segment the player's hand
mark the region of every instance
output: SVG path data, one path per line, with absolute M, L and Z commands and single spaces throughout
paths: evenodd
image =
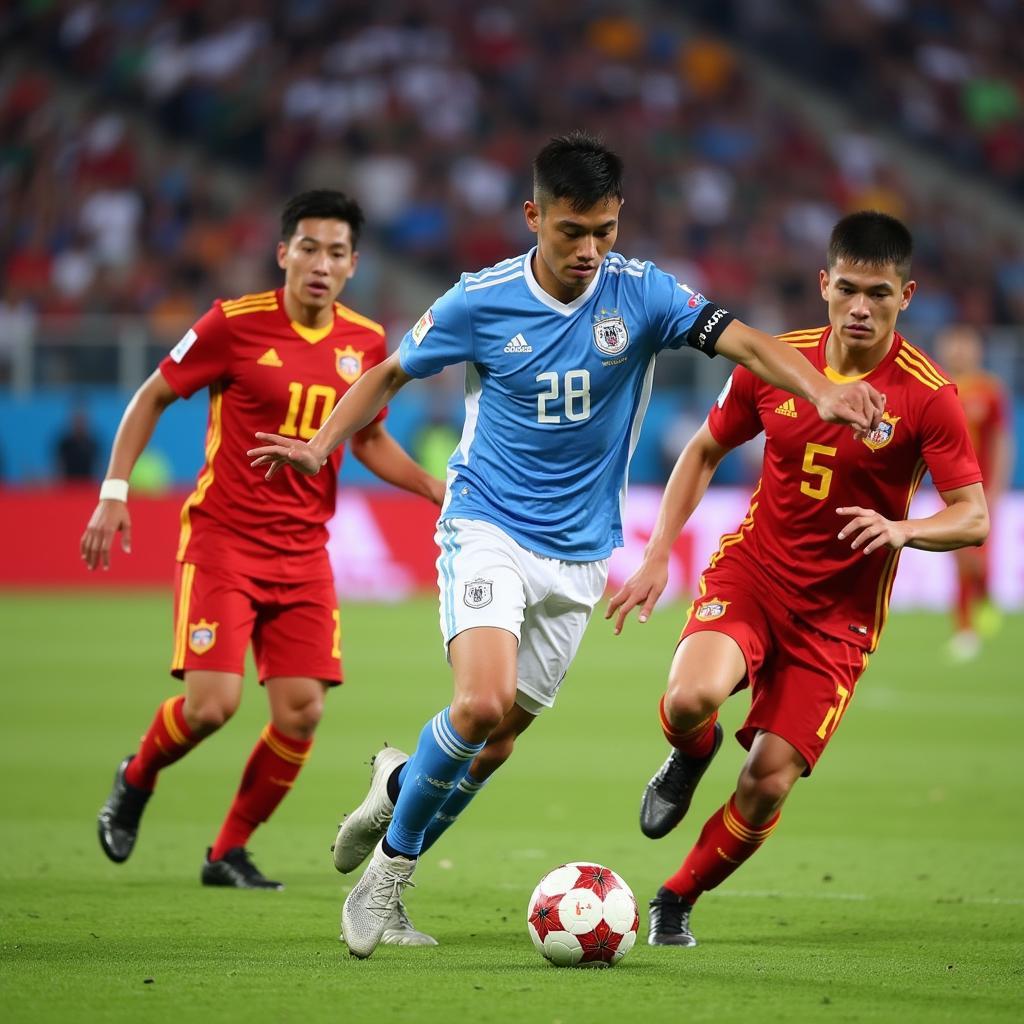
M 822 393 L 815 403 L 817 411 L 822 420 L 833 423 L 845 423 L 852 427 L 859 438 L 877 427 L 881 421 L 885 408 L 885 397 L 865 381 L 856 381 L 848 384 L 833 384 Z
M 618 612 L 614 628 L 614 635 L 619 635 L 629 614 L 634 607 L 641 606 L 638 618 L 640 623 L 646 623 L 657 601 L 666 587 L 668 579 L 668 559 L 645 559 L 639 567 L 610 599 L 604 616 L 606 621 Z
M 264 479 L 271 480 L 283 466 L 288 465 L 304 475 L 312 476 L 318 473 L 324 461 L 318 453 L 314 451 L 308 443 L 297 439 L 269 433 L 256 432 L 256 438 L 270 443 L 263 446 L 248 450 L 247 455 L 252 458 L 251 467 L 269 466 Z
M 109 499 L 100 501 L 92 515 L 80 542 L 80 554 L 90 572 L 100 564 L 104 570 L 108 570 L 110 565 L 110 554 L 114 536 L 120 531 L 122 551 L 127 554 L 131 552 L 131 523 L 127 503 Z
M 843 540 L 852 537 L 851 548 L 855 550 L 862 548 L 865 555 L 883 547 L 888 547 L 894 550 L 902 549 L 909 539 L 909 534 L 905 523 L 890 521 L 874 510 L 857 507 L 841 507 L 836 510 L 840 516 L 852 517 L 842 528 L 838 535 L 838 539 Z

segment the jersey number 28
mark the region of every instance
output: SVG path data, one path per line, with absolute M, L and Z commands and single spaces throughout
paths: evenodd
M 536 382 L 547 385 L 547 389 L 537 394 L 537 422 L 545 424 L 557 424 L 563 422 L 560 411 L 548 412 L 549 403 L 557 402 L 562 399 L 565 419 L 574 422 L 589 419 L 591 406 L 590 397 L 590 373 L 585 369 L 567 371 L 564 376 L 564 385 L 557 372 L 549 371 L 537 375 Z

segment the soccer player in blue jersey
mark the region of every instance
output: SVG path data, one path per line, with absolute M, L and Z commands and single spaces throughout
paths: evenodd
M 343 938 L 357 958 L 371 955 L 422 851 L 440 835 L 511 752 L 516 738 L 554 699 L 606 583 L 608 557 L 622 542 L 622 513 L 628 466 L 649 398 L 656 357 L 661 350 L 689 345 L 709 356 L 722 353 L 770 382 L 812 402 L 822 419 L 872 430 L 883 412 L 882 398 L 867 384 L 833 385 L 792 348 L 739 322 L 732 314 L 648 263 L 613 253 L 622 201 L 622 161 L 592 136 L 576 132 L 550 141 L 534 160 L 534 196 L 524 204 L 526 222 L 538 242 L 529 252 L 462 278 L 430 307 L 387 360 L 369 371 L 344 396 L 309 443 L 273 434 L 256 434 L 265 444 L 248 452 L 270 477 L 284 466 L 315 475 L 333 450 L 374 416 L 409 379 L 431 376 L 452 363 L 466 363 L 466 418 L 461 442 L 449 461 L 446 496 L 437 530 L 441 630 L 454 677 L 453 700 L 424 726 L 412 758 L 388 747 L 375 758 L 370 793 L 340 829 L 334 859 L 339 870 L 351 871 L 372 852 L 370 863 L 342 907 Z

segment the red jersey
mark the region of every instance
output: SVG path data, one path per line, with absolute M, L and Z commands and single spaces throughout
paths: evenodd
M 981 469 L 983 479 L 988 483 L 992 473 L 996 439 L 999 433 L 1007 429 L 1008 417 L 1006 394 L 1000 380 L 990 373 L 977 372 L 956 378 L 955 382 L 964 411 L 970 438 Z
M 836 536 L 850 518 L 836 514 L 836 508 L 854 506 L 873 509 L 892 521 L 906 519 L 912 498 L 927 469 L 940 492 L 979 482 L 981 477 L 955 388 L 935 364 L 898 334 L 884 360 L 864 378 L 887 398 L 883 421 L 868 437 L 857 441 L 849 427 L 821 421 L 812 404 L 764 382 L 743 367 L 737 367 L 709 415 L 709 429 L 719 443 L 733 448 L 764 431 L 766 440 L 761 481 L 751 498 L 750 510 L 737 532 L 724 536 L 711 564 L 734 565 L 760 582 L 779 605 L 825 634 L 873 651 L 885 620 L 899 553 L 886 547 L 867 555 Z M 822 372 L 826 373 L 825 347 L 831 328 L 825 327 L 781 336 Z
M 286 470 L 266 482 L 261 471 L 251 468 L 245 452 L 255 445 L 257 429 L 303 439 L 312 438 L 340 398 L 362 373 L 386 357 L 383 327 L 336 302 L 333 322 L 328 328 L 310 329 L 289 321 L 280 289 L 215 303 L 159 365 L 163 375 L 177 395 L 187 398 L 201 388 L 209 387 L 210 402 L 204 464 L 195 489 L 182 507 L 178 561 L 228 569 L 254 578 L 279 580 L 329 578 L 331 573 L 325 550 L 327 521 L 335 511 L 336 485 L 344 447 L 336 449 L 321 472 L 311 478 Z

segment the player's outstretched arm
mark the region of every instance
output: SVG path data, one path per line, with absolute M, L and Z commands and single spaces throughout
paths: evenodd
M 983 544 L 989 532 L 988 508 L 982 484 L 978 483 L 940 493 L 946 507 L 929 517 L 899 521 L 887 520 L 874 510 L 857 507 L 841 507 L 836 510 L 838 515 L 847 520 L 838 534 L 839 540 L 849 539 L 854 550 L 860 549 L 866 554 L 885 546 L 897 550 L 905 546 L 928 551 L 946 551 Z
M 356 458 L 380 479 L 402 489 L 424 497 L 440 506 L 444 502 L 445 490 L 444 483 L 428 473 L 411 458 L 386 429 L 383 423 L 377 422 L 369 425 L 356 433 L 351 440 L 351 451 Z
M 138 389 L 125 409 L 114 440 L 105 481 L 127 481 L 139 456 L 145 448 L 162 413 L 178 397 L 160 371 L 156 370 Z M 100 564 L 104 570 L 109 569 L 111 548 L 114 536 L 120 532 L 123 552 L 131 553 L 131 522 L 126 501 L 113 498 L 100 499 L 80 540 L 80 554 L 90 572 Z
M 821 418 L 827 422 L 848 424 L 859 433 L 870 431 L 879 424 L 885 407 L 884 398 L 868 383 L 861 381 L 841 385 L 832 383 L 821 374 L 797 351 L 788 345 L 735 319 L 725 329 L 717 340 L 716 351 L 741 364 L 766 382 L 812 402 Z
M 674 542 L 704 495 L 717 467 L 729 449 L 716 441 L 706 420 L 688 443 L 676 462 L 663 495 L 656 523 L 640 566 L 611 598 L 606 609 L 605 618 L 609 619 L 617 613 L 614 634 L 619 635 L 632 608 L 640 606 L 639 622 L 646 622 L 667 584 L 669 556 Z
M 270 480 L 282 467 L 287 465 L 306 475 L 315 475 L 333 451 L 371 421 L 405 383 L 412 379 L 402 369 L 396 352 L 381 363 L 369 370 L 344 394 L 318 432 L 307 442 L 271 433 L 257 432 L 255 436 L 268 444 L 248 450 L 253 467 L 268 466 L 265 479 Z

